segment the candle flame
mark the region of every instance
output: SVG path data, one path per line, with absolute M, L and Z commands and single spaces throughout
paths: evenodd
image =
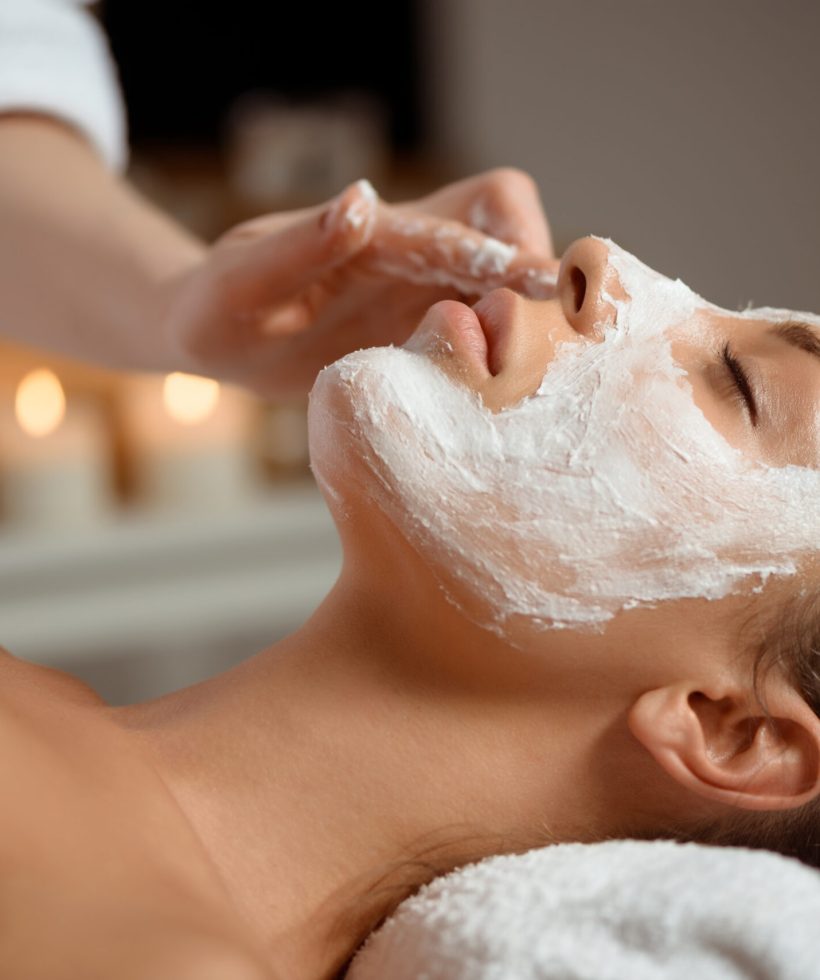
M 31 371 L 22 379 L 17 388 L 15 398 L 15 416 L 20 427 L 29 435 L 37 438 L 47 436 L 58 428 L 64 418 L 66 407 L 64 390 L 57 376 L 50 370 L 44 368 Z
M 220 396 L 220 386 L 217 381 L 193 375 L 176 372 L 166 376 L 163 386 L 163 403 L 168 414 L 176 421 L 184 425 L 194 425 L 204 421 L 213 414 Z

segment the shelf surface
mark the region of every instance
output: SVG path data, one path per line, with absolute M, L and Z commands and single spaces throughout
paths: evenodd
M 4 532 L 0 537 L 0 643 L 18 656 L 57 665 L 64 659 L 113 657 L 122 652 L 224 643 L 233 636 L 270 635 L 271 640 L 302 623 L 326 594 L 340 571 L 341 557 L 336 531 L 318 490 L 308 482 L 291 487 L 276 488 L 231 509 L 181 513 L 130 513 L 80 532 L 50 533 Z

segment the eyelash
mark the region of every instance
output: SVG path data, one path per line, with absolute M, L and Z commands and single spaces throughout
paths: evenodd
M 758 413 L 753 391 L 746 372 L 742 365 L 733 352 L 728 341 L 722 349 L 722 361 L 726 368 L 728 379 L 732 386 L 736 398 L 743 403 L 749 414 L 752 425 L 757 425 Z

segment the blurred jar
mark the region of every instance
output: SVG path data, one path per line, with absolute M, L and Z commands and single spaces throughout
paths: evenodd
M 307 405 L 303 402 L 281 404 L 269 404 L 263 407 L 257 422 L 254 438 L 255 452 L 266 474 L 274 479 L 293 476 L 305 476 L 309 471 L 309 460 L 307 414 Z
M 377 100 L 362 94 L 350 93 L 331 100 L 292 105 L 270 93 L 248 93 L 234 105 L 229 118 L 228 141 L 228 179 L 234 194 L 254 210 L 268 210 L 327 199 L 355 180 L 365 176 L 377 183 L 385 172 L 387 156 L 385 115 Z

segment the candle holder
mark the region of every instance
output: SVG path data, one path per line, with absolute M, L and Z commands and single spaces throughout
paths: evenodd
M 24 375 L 14 391 L 7 389 L 0 399 L 0 514 L 5 525 L 67 527 L 93 523 L 110 516 L 115 505 L 112 477 L 110 440 L 101 407 L 93 398 L 73 395 L 67 398 L 59 378 L 48 368 L 38 368 Z
M 206 378 L 175 373 L 168 375 L 138 375 L 125 378 L 119 392 L 120 420 L 129 457 L 129 476 L 130 496 L 140 505 L 159 508 L 228 506 L 258 491 L 259 480 L 250 445 L 250 434 L 256 407 L 253 397 L 238 389 Z

